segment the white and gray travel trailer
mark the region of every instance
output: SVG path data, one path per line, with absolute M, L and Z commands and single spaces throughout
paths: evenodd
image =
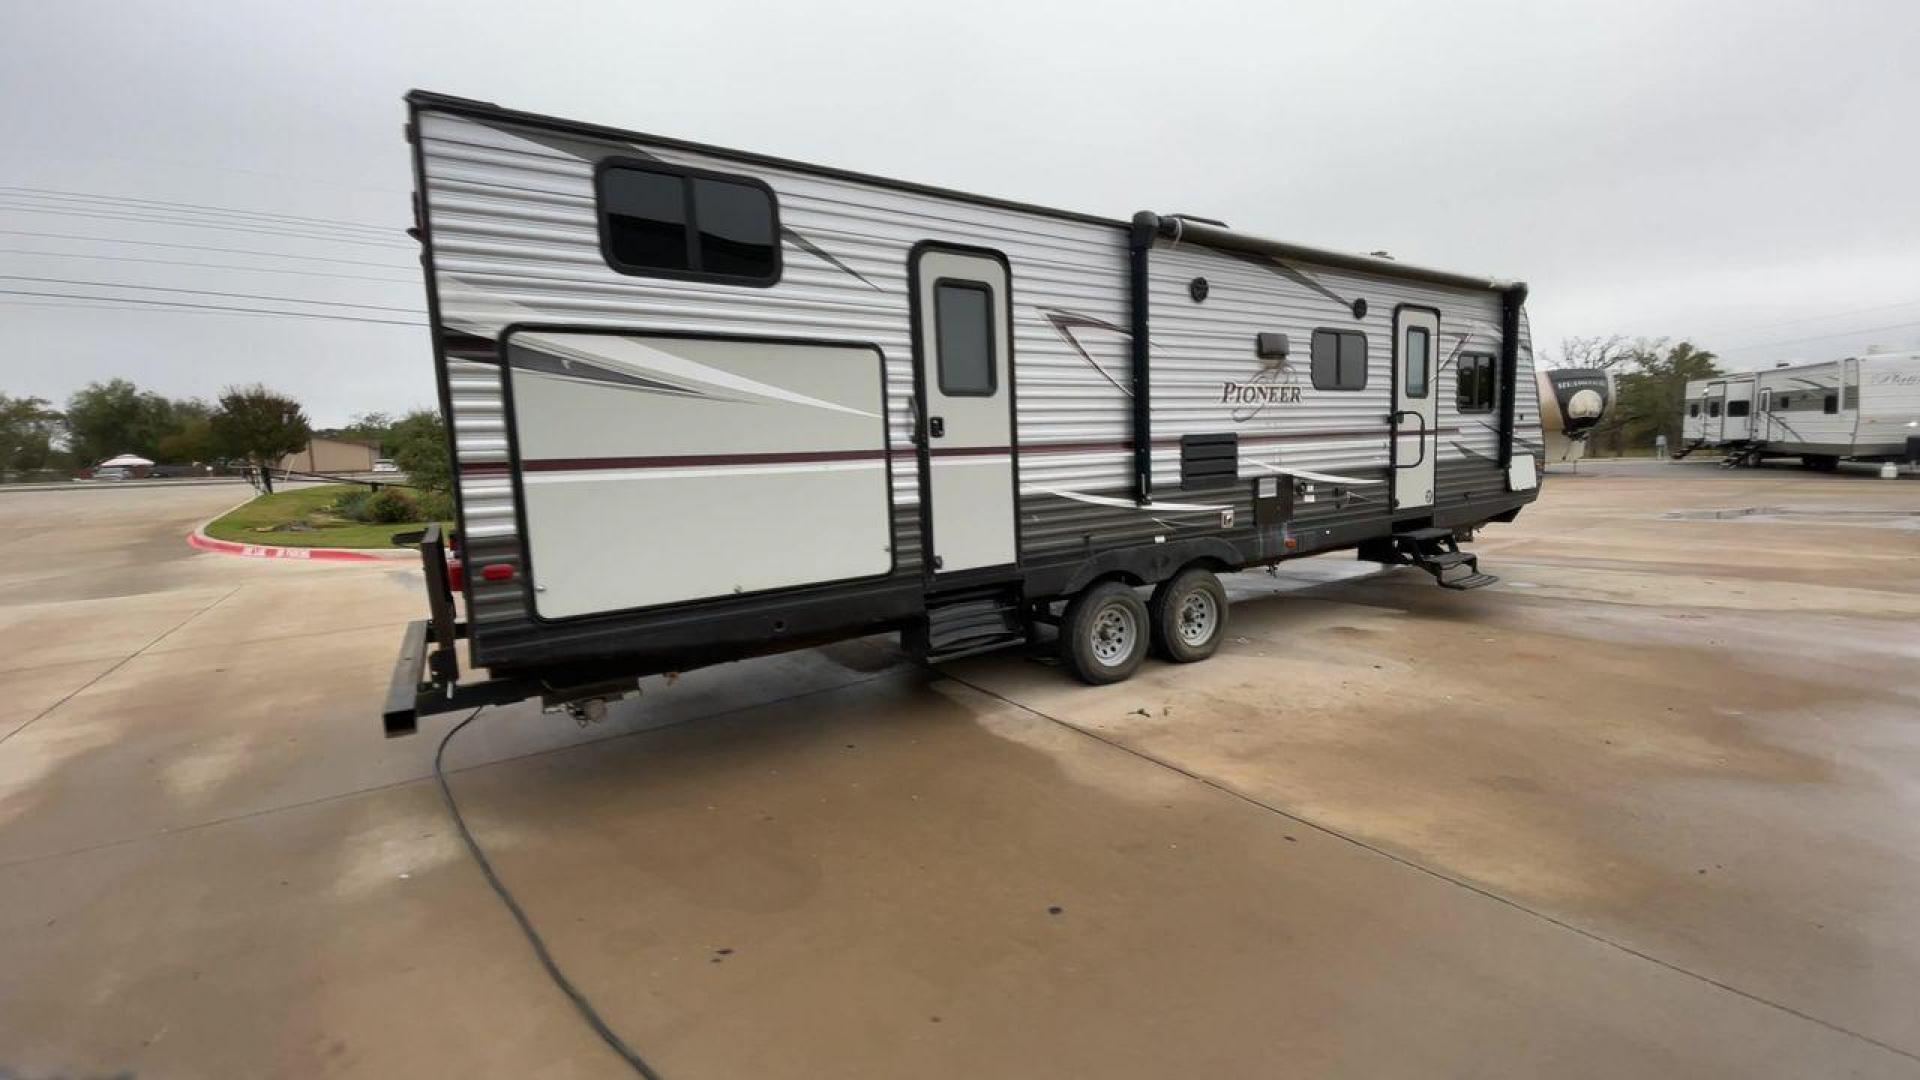
M 1613 374 L 1608 368 L 1542 369 L 1537 374 L 1537 390 L 1546 463 L 1576 463 L 1584 457 L 1589 437 L 1611 408 L 1616 393 Z
M 1204 659 L 1225 633 L 1228 601 L 1215 573 L 1335 550 L 1423 568 L 1454 589 L 1492 582 L 1456 542 L 1487 521 L 1509 521 L 1537 495 L 1541 430 L 1521 284 L 1264 240 L 1190 217 L 1137 213 L 1130 222 L 1050 209 L 414 93 L 408 126 L 439 383 L 457 477 L 458 535 L 422 537 L 432 618 L 410 626 L 385 715 L 390 734 L 411 731 L 418 714 L 537 695 L 576 710 L 632 690 L 638 677 L 889 630 L 930 660 L 1029 639 L 1038 624 L 1057 624 L 1067 666 L 1091 683 L 1126 678 L 1150 645 L 1174 661 Z M 454 654 L 459 638 L 487 679 L 461 681 Z
M 1730 463 L 1755 464 L 1767 458 L 1798 457 L 1811 468 L 1833 469 L 1842 460 L 1875 461 L 1912 460 L 1920 450 L 1920 354 L 1916 352 L 1874 353 L 1827 362 L 1784 365 L 1764 370 L 1689 382 L 1683 427 L 1688 446 L 1722 448 Z

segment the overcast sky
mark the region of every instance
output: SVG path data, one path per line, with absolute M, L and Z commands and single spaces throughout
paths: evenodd
M 226 383 L 260 380 L 300 397 L 317 424 L 431 403 L 432 377 L 421 279 L 406 237 L 410 178 L 401 95 L 416 86 L 526 109 L 1117 217 L 1144 208 L 1205 214 L 1262 235 L 1529 280 L 1536 343 L 1550 353 L 1574 335 L 1688 336 L 1740 368 L 1920 341 L 1920 3 L 1286 3 L 741 3 L 695 0 L 561 4 L 465 0 L 459 4 L 4 4 L 0 20 L 0 391 L 62 399 L 88 381 L 120 375 L 170 395 L 211 397 Z M 283 317 L 74 301 L 76 295 L 278 309 L 379 321 Z M 316 224 L 156 207 L 135 199 L 312 219 Z

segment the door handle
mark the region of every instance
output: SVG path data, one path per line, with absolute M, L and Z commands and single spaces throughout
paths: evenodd
M 930 438 L 940 438 L 944 436 L 945 432 L 945 427 L 944 418 L 939 416 L 933 416 L 929 418 L 928 426 Z
M 1429 430 L 1423 414 L 1412 410 L 1399 410 L 1389 415 L 1389 421 L 1394 427 L 1393 437 L 1396 441 L 1403 435 L 1398 429 L 1400 417 L 1409 415 L 1420 422 L 1419 430 L 1412 434 L 1419 439 L 1420 455 L 1414 462 L 1394 467 L 1403 469 L 1419 467 L 1425 460 L 1427 440 Z

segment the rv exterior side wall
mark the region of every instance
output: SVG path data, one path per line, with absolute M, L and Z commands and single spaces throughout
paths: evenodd
M 467 560 L 519 570 L 505 581 L 467 574 L 473 663 L 505 672 L 645 652 L 650 663 L 707 662 L 765 648 L 778 634 L 830 636 L 902 624 L 925 611 L 929 591 L 966 586 L 927 555 L 943 514 L 961 530 L 985 522 L 921 505 L 929 462 L 981 461 L 1009 479 L 1015 564 L 974 568 L 1042 603 L 1107 572 L 1154 582 L 1194 557 L 1233 567 L 1384 537 L 1401 523 L 1473 526 L 1533 499 L 1541 442 L 1526 315 L 1468 277 L 1416 281 L 1352 264 L 1296 264 L 1161 239 L 1147 254 L 1150 501 L 1134 499 L 1137 423 L 1129 235 L 1125 223 L 988 200 L 424 96 L 414 98 L 412 131 Z M 600 216 L 602 171 L 634 163 L 768 191 L 777 210 L 774 271 L 750 282 L 614 269 Z M 1005 267 L 979 286 L 1006 305 L 986 356 L 1004 372 L 1013 433 L 998 445 L 938 440 L 936 420 L 960 421 L 966 392 L 922 385 L 941 334 L 922 325 L 934 286 L 970 263 Z M 1392 510 L 1396 311 L 1433 312 L 1431 498 L 1403 515 Z M 1317 329 L 1365 334 L 1365 385 L 1351 391 L 1315 387 L 1310 358 Z M 1510 404 L 1485 392 L 1511 344 Z M 1468 357 L 1489 380 L 1472 402 L 1457 380 Z M 1501 415 L 1512 409 L 1515 470 L 1502 468 Z M 922 261 L 945 269 L 912 287 Z M 1273 354 L 1272 334 L 1287 334 L 1291 355 Z M 1516 318 L 1517 342 L 1500 338 L 1506 316 Z M 958 532 L 984 551 L 995 537 Z

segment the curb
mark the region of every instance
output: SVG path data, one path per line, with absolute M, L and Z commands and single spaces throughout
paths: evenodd
M 238 543 L 209 537 L 200 528 L 187 535 L 188 545 L 199 550 L 242 557 L 310 561 L 375 562 L 418 557 L 417 553 L 399 549 L 385 550 L 282 546 Z

